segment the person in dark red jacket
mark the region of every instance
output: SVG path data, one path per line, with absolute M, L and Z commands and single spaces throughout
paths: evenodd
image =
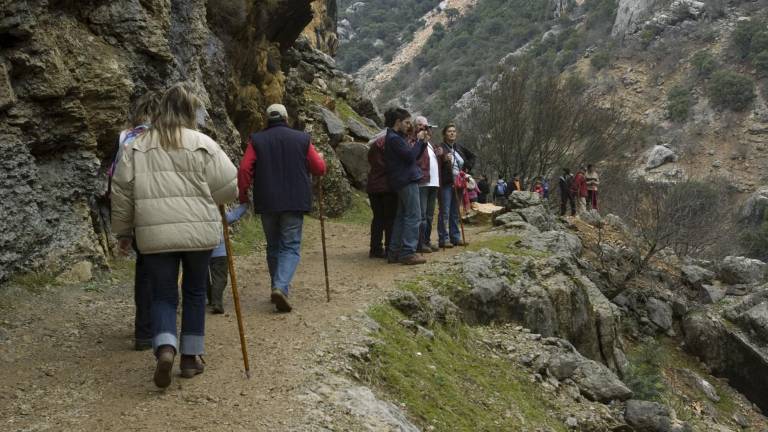
M 572 195 L 576 198 L 578 210 L 579 215 L 583 214 L 586 210 L 587 185 L 586 180 L 584 167 L 579 169 L 574 177 L 572 182 L 571 189 Z
M 312 191 L 310 175 L 321 176 L 326 173 L 326 166 L 321 154 L 316 151 L 309 134 L 290 128 L 287 123 L 287 110 L 283 105 L 275 104 L 267 108 L 268 126 L 263 132 L 251 134 L 238 174 L 239 199 L 241 203 L 248 203 L 248 191 L 252 186 L 254 213 L 260 214 L 267 243 L 267 260 L 271 281 L 271 300 L 280 312 L 290 312 L 292 308 L 288 301 L 289 288 L 299 262 L 304 214 L 312 211 Z
M 383 131 L 371 140 L 369 144 L 369 150 L 367 155 L 370 168 L 368 175 L 366 189 L 368 195 L 373 216 L 370 228 L 370 241 L 369 258 L 386 258 L 391 244 L 392 230 L 397 208 L 397 194 L 391 191 L 388 184 L 384 154 L 384 145 L 387 131 Z M 384 247 L 381 245 L 384 238 Z

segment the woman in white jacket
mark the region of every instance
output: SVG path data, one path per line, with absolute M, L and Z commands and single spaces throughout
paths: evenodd
M 204 371 L 200 357 L 204 352 L 204 331 L 207 269 L 211 252 L 219 242 L 222 228 L 218 205 L 227 203 L 237 198 L 237 170 L 218 144 L 205 134 L 196 131 L 196 113 L 202 104 L 182 84 L 176 84 L 164 94 L 158 112 L 153 120 L 151 129 L 126 147 L 113 180 L 112 213 L 112 227 L 118 238 L 121 249 L 127 250 L 134 234 L 151 282 L 153 295 L 151 308 L 154 351 L 157 359 L 154 381 L 159 388 L 169 387 L 171 380 L 171 372 L 177 351 L 181 352 L 180 368 L 182 376 L 190 378 Z M 180 263 L 184 274 L 182 286 L 183 296 L 182 326 L 179 344 L 176 326 L 176 310 L 178 306 L 178 291 L 177 282 Z

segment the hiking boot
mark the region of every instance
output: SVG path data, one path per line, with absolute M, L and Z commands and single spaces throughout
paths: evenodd
M 431 246 L 430 247 L 433 252 L 439 252 L 440 250 L 440 248 L 436 246 L 433 245 Z
M 278 312 L 286 313 L 291 312 L 292 308 L 287 299 L 285 295 L 282 291 L 278 289 L 274 289 L 271 294 L 271 298 L 272 302 L 276 307 Z
M 205 363 L 201 356 L 195 355 L 181 355 L 180 365 L 181 375 L 184 378 L 191 378 L 195 376 L 204 373 Z
M 224 314 L 225 311 L 224 310 L 223 305 L 219 304 L 212 304 L 211 306 L 211 310 L 212 314 Z
M 374 259 L 378 259 L 387 258 L 387 253 L 381 250 L 380 250 L 378 251 L 370 251 L 369 254 L 369 258 Z
M 469 244 L 469 242 L 465 242 L 461 240 L 457 241 L 459 242 L 453 243 L 453 245 L 458 247 L 461 246 L 468 246 Z
M 391 256 L 390 255 L 387 259 L 387 263 L 390 264 L 396 264 L 400 262 L 400 261 L 398 258 Z
M 403 258 L 400 259 L 400 263 L 404 265 L 414 265 L 423 264 L 427 262 L 426 259 L 417 255 L 414 254 L 407 257 Z
M 134 342 L 134 350 L 137 351 L 145 351 L 151 349 L 153 345 L 152 344 L 152 339 L 135 339 Z
M 416 251 L 423 254 L 424 253 L 432 253 L 432 249 L 428 246 L 423 245 Z
M 450 243 L 445 243 L 447 244 L 440 244 L 439 247 L 442 248 L 450 249 L 454 247 L 454 245 Z
M 156 354 L 157 360 L 156 369 L 154 375 L 154 382 L 157 387 L 162 388 L 166 388 L 171 384 L 172 378 L 172 368 L 176 352 L 173 346 L 169 345 L 164 345 L 159 347 Z

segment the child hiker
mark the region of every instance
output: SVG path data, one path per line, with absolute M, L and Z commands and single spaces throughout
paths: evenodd
M 213 314 L 224 314 L 223 299 L 223 293 L 226 287 L 229 276 L 229 270 L 226 249 L 223 234 L 219 244 L 213 251 L 209 263 L 209 276 L 207 288 L 207 299 Z M 244 203 L 226 213 L 227 224 L 233 224 L 236 222 L 247 212 L 249 205 Z

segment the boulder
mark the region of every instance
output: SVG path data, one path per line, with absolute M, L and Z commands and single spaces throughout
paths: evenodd
M 682 371 L 684 375 L 691 385 L 696 388 L 704 394 L 710 401 L 715 402 L 719 402 L 720 398 L 715 387 L 709 382 L 690 369 L 683 369 Z
M 668 303 L 656 298 L 650 298 L 646 304 L 646 309 L 648 313 L 648 317 L 650 321 L 664 331 L 668 330 L 672 327 L 673 321 L 673 312 L 672 308 Z
M 765 210 L 768 205 L 768 188 L 764 187 L 751 194 L 740 208 L 739 213 L 741 220 L 749 224 L 756 226 L 762 224 L 765 219 Z
M 508 208 L 513 209 L 521 209 L 541 205 L 542 201 L 540 195 L 534 192 L 514 191 L 509 195 L 508 200 Z
M 711 283 L 715 276 L 714 272 L 698 266 L 696 265 L 685 265 L 681 267 L 681 277 L 683 282 L 687 285 L 693 288 L 700 288 L 703 284 L 707 284 Z
M 346 126 L 335 113 L 323 107 L 319 107 L 320 112 L 328 134 L 332 146 L 335 147 L 343 138 L 346 133 Z
M 650 152 L 647 159 L 646 164 L 646 170 L 654 169 L 668 163 L 676 162 L 678 158 L 676 154 L 672 150 L 665 146 L 660 145 L 656 145 Z
M 702 303 L 707 304 L 714 304 L 720 301 L 726 295 L 726 291 L 719 287 L 714 285 L 702 285 L 699 289 L 699 299 Z
M 366 143 L 350 142 L 346 142 L 338 145 L 335 150 L 336 154 L 355 187 L 363 189 L 366 185 L 369 166 L 367 156 L 369 147 Z
M 718 267 L 718 278 L 725 283 L 730 284 L 753 284 L 761 282 L 765 279 L 766 271 L 768 267 L 765 263 L 759 260 L 735 256 L 728 256 L 722 261 Z
M 672 415 L 666 407 L 658 403 L 638 400 L 629 400 L 626 405 L 625 416 L 625 421 L 637 432 L 663 432 L 684 431 L 683 427 L 673 420 Z
M 568 350 L 552 350 L 550 355 L 537 360 L 538 367 L 549 375 L 560 381 L 571 380 L 577 385 L 581 394 L 590 400 L 606 403 L 615 400 L 626 400 L 632 397 L 632 391 L 610 370 L 602 364 L 586 358 L 582 356 L 572 348 Z
M 355 138 L 363 140 L 368 141 L 372 139 L 376 133 L 376 131 L 372 130 L 369 126 L 364 124 L 353 118 L 349 118 L 346 123 L 347 126 L 352 136 Z
M 582 244 L 580 238 L 576 235 L 566 232 L 554 230 L 528 236 L 519 241 L 520 246 L 543 252 L 549 252 L 555 255 L 578 256 L 582 253 Z

